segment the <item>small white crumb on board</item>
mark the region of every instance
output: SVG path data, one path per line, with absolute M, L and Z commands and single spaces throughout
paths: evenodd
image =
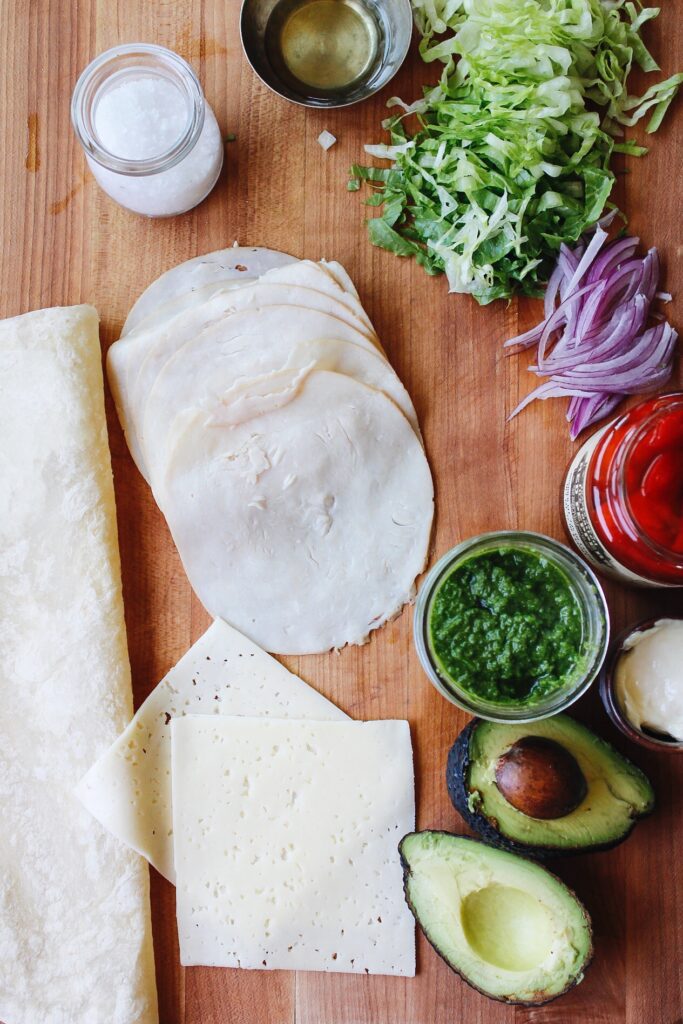
M 327 130 L 323 130 L 318 137 L 317 141 L 324 151 L 328 151 L 337 141 L 337 137 Z
M 156 686 L 127 727 L 79 783 L 77 794 L 86 807 L 106 828 L 146 858 L 170 881 L 174 880 L 171 793 L 171 719 L 188 714 L 267 716 L 278 718 L 346 719 L 347 715 L 224 621 L 216 619 L 206 632 Z
M 415 972 L 414 924 L 403 895 L 398 843 L 414 826 L 414 783 L 411 740 L 407 721 L 332 722 L 188 716 L 172 720 L 173 802 L 178 921 L 181 964 L 268 969 L 284 969 L 413 976 Z

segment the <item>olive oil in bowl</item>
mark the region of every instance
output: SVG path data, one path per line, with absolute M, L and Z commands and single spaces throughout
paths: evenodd
M 294 92 L 307 99 L 343 99 L 354 92 L 374 74 L 380 64 L 385 38 L 380 10 L 364 0 L 280 0 L 273 9 L 266 27 L 265 46 L 274 70 Z

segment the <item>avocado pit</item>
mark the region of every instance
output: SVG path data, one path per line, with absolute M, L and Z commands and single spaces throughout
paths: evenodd
M 583 801 L 587 793 L 587 782 L 577 761 L 565 747 L 551 739 L 539 736 L 527 736 L 518 740 L 498 759 L 495 771 L 496 784 L 501 793 L 512 806 L 529 817 L 544 820 L 562 818 L 574 811 Z

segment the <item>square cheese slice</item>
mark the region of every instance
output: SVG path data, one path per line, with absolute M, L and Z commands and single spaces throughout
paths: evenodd
M 174 881 L 171 793 L 171 744 L 170 723 L 175 717 L 187 715 L 238 715 L 346 720 L 346 714 L 224 621 L 217 619 L 159 683 L 124 730 L 80 782 L 76 792 L 82 802 L 105 827 L 146 858 L 170 881 Z
M 270 969 L 311 970 L 413 976 L 415 972 L 414 922 L 404 900 L 398 842 L 414 825 L 414 783 L 411 740 L 407 721 L 327 722 L 186 716 L 172 721 L 173 803 L 178 922 L 181 964 Z

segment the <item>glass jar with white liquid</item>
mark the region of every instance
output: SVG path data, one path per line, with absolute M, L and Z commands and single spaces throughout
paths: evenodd
M 214 114 L 204 97 L 198 78 L 188 63 L 170 50 L 151 44 L 126 44 L 108 50 L 95 59 L 81 74 L 74 90 L 71 107 L 72 123 L 94 176 L 105 192 L 119 204 L 137 213 L 152 217 L 164 217 L 186 212 L 202 201 L 214 187 L 223 164 L 223 140 Z

